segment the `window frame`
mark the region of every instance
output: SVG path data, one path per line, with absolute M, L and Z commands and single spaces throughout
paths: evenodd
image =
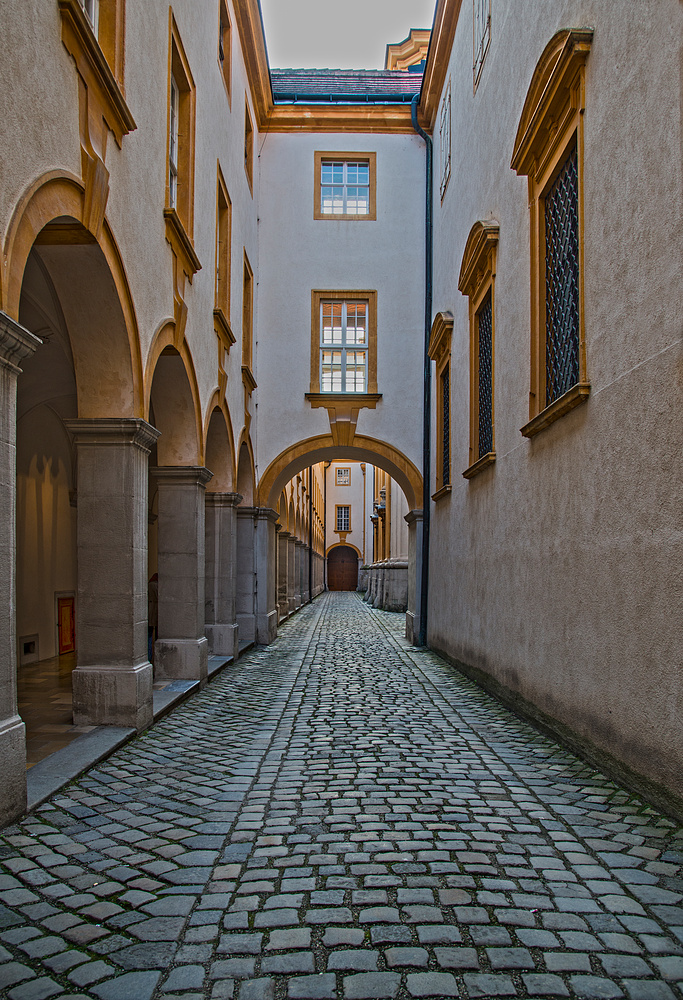
M 590 51 L 593 33 L 591 29 L 571 29 L 557 32 L 548 44 L 535 69 L 517 130 L 511 165 L 519 176 L 527 176 L 530 219 L 531 310 L 529 420 L 520 430 L 524 437 L 531 437 L 589 398 L 591 388 L 587 373 L 583 275 L 583 169 L 585 90 L 585 64 Z M 579 303 L 578 326 L 579 379 L 562 395 L 546 406 L 546 356 L 545 197 L 562 169 L 575 142 L 577 152 L 578 280 Z
M 469 370 L 470 374 L 469 437 L 469 464 L 462 474 L 464 478 L 471 479 L 496 461 L 495 443 L 495 284 L 497 249 L 499 237 L 499 225 L 491 219 L 474 223 L 468 237 L 462 259 L 458 285 L 460 292 L 468 298 L 469 324 Z M 479 392 L 479 318 L 489 294 L 491 298 L 491 449 L 484 454 L 480 454 L 479 446 L 480 432 Z
M 343 487 L 350 486 L 351 472 L 350 467 L 337 467 L 335 470 L 335 485 L 338 487 Z M 343 474 L 345 474 L 345 479 L 343 478 Z
M 254 310 L 254 280 L 253 273 L 245 247 L 243 253 L 243 284 L 242 307 L 242 380 L 250 394 L 257 386 L 253 371 L 253 332 Z
M 351 504 L 335 504 L 335 533 L 342 534 L 346 534 L 351 533 L 352 529 L 351 524 Z M 348 527 L 340 527 L 339 522 L 340 512 L 345 510 L 348 511 Z
M 245 114 L 244 137 L 244 167 L 250 193 L 253 195 L 254 146 L 254 130 L 253 119 L 250 110 L 248 100 L 245 93 Z
M 377 216 L 376 195 L 376 152 L 322 151 L 317 149 L 314 154 L 314 221 L 376 221 Z M 322 165 L 327 162 L 341 162 L 346 163 L 367 162 L 369 167 L 369 209 L 367 214 L 335 214 L 322 212 L 322 180 L 321 175 Z
M 227 0 L 219 0 L 218 42 L 217 51 L 217 61 L 226 92 L 229 107 L 231 107 L 232 59 L 232 27 L 228 9 Z
M 441 166 L 440 175 L 440 196 L 443 201 L 449 182 L 451 174 L 451 138 L 452 134 L 451 125 L 451 81 L 449 77 L 442 104 L 439 128 L 439 135 Z M 444 132 L 446 132 L 446 142 L 444 138 Z
M 428 349 L 429 358 L 436 363 L 436 449 L 435 478 L 436 488 L 431 500 L 437 502 L 450 494 L 452 489 L 452 449 L 451 392 L 452 372 L 451 361 L 454 318 L 450 312 L 444 311 L 438 313 L 433 321 Z M 443 387 L 443 378 L 446 373 L 449 387 L 447 416 L 448 426 L 447 455 L 444 446 L 446 439 L 445 432 L 446 414 Z
M 167 101 L 167 138 L 166 153 L 167 161 L 164 216 L 166 227 L 166 236 L 184 272 L 191 281 L 194 274 L 202 267 L 194 249 L 193 238 L 194 208 L 196 98 L 195 84 L 174 17 L 171 11 L 169 32 Z M 174 135 L 177 139 L 176 184 L 174 194 L 172 180 L 172 158 Z M 177 101 L 174 109 L 174 90 L 177 95 Z
M 473 0 L 473 93 L 476 93 L 481 77 L 486 57 L 490 47 L 491 35 L 491 0 Z M 482 15 L 485 11 L 485 17 L 481 18 L 476 17 L 478 10 Z M 483 29 L 478 33 L 478 26 L 484 21 Z
M 310 394 L 319 394 L 322 398 L 344 397 L 365 402 L 366 398 L 377 395 L 377 290 L 313 290 L 311 311 L 311 365 Z M 366 302 L 368 306 L 367 323 L 366 370 L 366 384 L 364 392 L 356 392 L 321 390 L 322 340 L 322 302 Z

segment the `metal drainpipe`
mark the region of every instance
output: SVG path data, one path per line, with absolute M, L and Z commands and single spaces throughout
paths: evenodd
M 312 564 L 313 560 L 312 539 L 312 534 L 313 530 L 312 519 L 313 512 L 312 499 L 313 482 L 312 473 L 312 466 L 309 466 L 308 489 L 309 526 L 308 537 L 309 552 L 308 557 L 309 595 L 309 604 L 312 600 Z
M 327 542 L 327 534 L 326 530 L 327 526 L 327 470 L 331 462 L 327 461 L 324 464 L 324 500 L 323 504 L 324 510 L 323 528 L 324 534 L 323 557 L 323 574 L 324 590 L 328 591 L 327 568 L 327 558 L 326 554 Z
M 417 111 L 420 94 L 416 94 L 411 103 L 411 116 L 414 129 L 426 143 L 426 197 L 425 220 L 425 309 L 423 381 L 424 385 L 423 416 L 423 528 L 422 551 L 420 619 L 418 642 L 419 646 L 427 646 L 427 628 L 429 569 L 431 455 L 431 360 L 428 353 L 432 318 L 432 266 L 433 236 L 432 213 L 433 188 L 432 139 L 418 124 Z

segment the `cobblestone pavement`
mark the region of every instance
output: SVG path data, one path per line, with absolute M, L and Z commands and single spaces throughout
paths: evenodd
M 403 616 L 372 611 L 353 594 L 328 594 L 284 625 L 274 646 L 251 653 L 160 724 L 113 755 L 0 837 L 0 995 L 15 1000 L 40 1000 L 55 996 L 104 1000 L 227 1000 L 495 997 L 570 997 L 666 1000 L 683 997 L 683 830 L 517 719 L 432 653 L 410 649 L 402 638 Z

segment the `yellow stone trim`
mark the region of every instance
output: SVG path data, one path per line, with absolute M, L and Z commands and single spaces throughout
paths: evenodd
M 423 127 L 428 131 L 433 131 L 436 125 L 440 99 L 445 86 L 453 47 L 453 42 L 463 0 L 437 0 L 427 61 L 421 91 L 419 109 L 419 119 Z
M 230 332 L 231 279 L 232 204 L 219 162 L 217 162 L 216 224 L 216 250 L 215 269 L 214 274 L 219 276 L 215 283 L 215 305 L 214 316 L 217 311 L 221 313 Z
M 577 383 L 551 404 L 540 412 L 521 428 L 521 433 L 528 438 L 534 436 L 566 413 L 583 403 L 587 402 L 591 388 L 590 383 Z
M 368 327 L 368 377 L 367 394 L 372 395 L 377 394 L 377 290 L 317 290 L 313 289 L 311 295 L 311 369 L 310 394 L 320 393 L 320 309 L 322 300 L 341 301 L 368 301 L 369 308 Z
M 194 211 L 195 135 L 196 109 L 196 88 L 190 67 L 171 8 L 169 8 L 169 37 L 168 56 L 166 172 L 165 201 L 166 211 L 175 211 L 188 242 L 192 248 Z M 171 139 L 170 129 L 171 81 L 173 75 L 178 87 L 178 166 L 176 207 L 172 210 L 170 202 L 170 189 L 168 164 Z
M 179 261 L 183 271 L 191 282 L 194 274 L 203 267 L 194 249 L 193 243 L 185 229 L 176 209 L 165 208 L 163 212 L 165 223 L 165 233 L 167 241 L 171 246 L 176 257 Z
M 463 477 L 469 480 L 473 478 L 486 468 L 495 463 L 496 459 L 496 455 L 495 451 L 491 451 L 480 458 L 478 460 L 462 473 Z
M 436 439 L 436 466 L 435 470 L 437 491 L 432 498 L 440 498 L 444 489 L 449 488 L 449 484 L 443 484 L 444 448 L 444 422 L 443 375 L 447 368 L 451 379 L 450 365 L 452 336 L 454 324 L 453 315 L 449 312 L 439 312 L 434 319 L 432 326 L 428 348 L 429 357 L 436 362 L 436 414 L 437 418 Z M 449 459 L 450 455 L 451 422 L 449 418 Z M 449 477 L 451 462 L 449 461 Z
M 184 339 L 178 344 L 174 322 L 164 321 L 157 330 L 150 347 L 145 370 L 144 401 L 144 419 L 150 422 L 151 393 L 156 365 L 163 352 L 178 354 L 182 360 L 192 397 L 195 420 L 196 450 L 196 461 L 198 466 L 203 466 L 205 461 L 203 425 L 200 396 L 194 362 L 188 344 Z
M 401 42 L 387 45 L 385 57 L 385 70 L 407 70 L 410 66 L 419 64 L 426 57 L 429 45 L 431 33 L 431 29 L 418 29 L 412 28 L 409 33 L 408 37 Z

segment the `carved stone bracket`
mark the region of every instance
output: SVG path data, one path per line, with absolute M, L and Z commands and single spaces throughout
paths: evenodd
M 327 393 L 306 393 L 305 397 L 313 408 L 325 407 L 328 413 L 334 446 L 349 446 L 353 443 L 359 413 L 362 408 L 376 408 L 377 404 L 382 398 L 382 394 L 376 393 L 361 394 Z

